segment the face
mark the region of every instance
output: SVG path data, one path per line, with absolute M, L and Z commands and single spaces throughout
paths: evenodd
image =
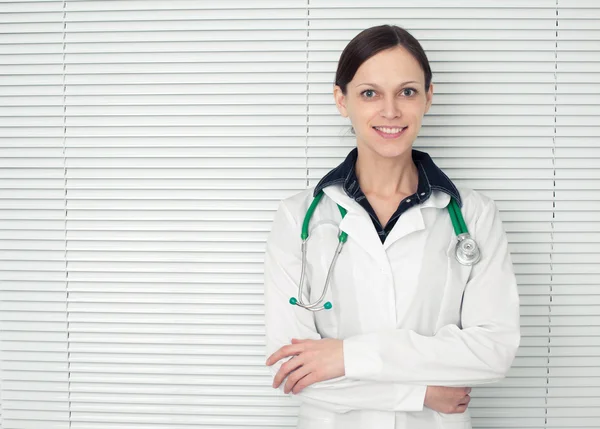
M 349 118 L 355 131 L 359 150 L 368 150 L 386 158 L 397 157 L 410 150 L 419 132 L 424 114 L 428 111 L 431 104 L 434 84 L 430 84 L 429 92 L 425 92 L 425 78 L 424 73 L 416 59 L 402 47 L 398 46 L 378 53 L 367 60 L 359 67 L 352 81 L 348 83 L 346 94 L 343 94 L 340 87 L 336 85 L 334 89 L 334 96 L 338 110 L 345 117 Z

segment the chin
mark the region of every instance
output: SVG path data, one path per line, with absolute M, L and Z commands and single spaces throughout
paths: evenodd
M 387 141 L 368 141 L 370 142 L 363 145 L 366 149 L 384 158 L 395 158 L 400 156 L 406 153 L 406 151 L 411 151 L 413 143 L 408 144 L 406 141 Z
M 412 147 L 412 145 L 408 147 L 404 145 L 400 147 L 386 148 L 378 148 L 377 152 L 381 157 L 388 158 L 395 158 L 399 157 L 403 155 L 408 151 L 411 151 Z

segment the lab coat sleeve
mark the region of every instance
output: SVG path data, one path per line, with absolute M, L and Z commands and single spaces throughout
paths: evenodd
M 345 377 L 353 379 L 451 386 L 467 386 L 498 381 L 504 378 L 514 359 L 520 340 L 519 313 L 519 299 L 516 281 L 508 249 L 507 239 L 495 203 L 486 197 L 481 214 L 476 221 L 474 237 L 482 251 L 482 259 L 474 265 L 464 291 L 461 315 L 462 328 L 454 324 L 443 326 L 432 336 L 424 336 L 407 329 L 395 329 L 355 336 L 344 340 Z
M 297 296 L 301 267 L 301 249 L 300 228 L 282 201 L 276 214 L 267 242 L 264 267 L 265 301 L 266 358 L 283 346 L 291 344 L 291 338 L 319 340 L 321 337 L 316 329 L 313 313 L 300 307 L 289 304 L 290 297 Z M 427 386 L 407 385 L 398 383 L 351 380 L 343 376 L 334 379 L 316 383 L 304 389 L 297 396 L 300 400 L 337 413 L 344 413 L 352 410 L 365 409 L 385 411 L 419 411 L 423 409 Z M 282 360 L 268 367 L 273 378 L 286 360 Z M 283 392 L 285 380 L 278 389 Z

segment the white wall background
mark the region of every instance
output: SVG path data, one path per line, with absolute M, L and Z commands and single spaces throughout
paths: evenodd
M 509 377 L 500 384 L 474 389 L 471 407 L 476 428 L 600 428 L 600 3 L 596 0 L 355 0 L 67 1 L 0 1 L 0 214 L 1 428 L 8 429 L 147 429 L 294 427 L 296 410 L 294 399 L 276 395 L 264 366 L 262 284 L 262 260 L 265 241 L 278 200 L 313 185 L 342 159 L 354 144 L 346 122 L 338 116 L 331 93 L 337 59 L 346 43 L 362 29 L 385 22 L 404 26 L 423 43 L 434 71 L 434 101 L 415 146 L 429 152 L 455 181 L 482 191 L 498 202 L 509 237 L 521 294 L 523 342 Z

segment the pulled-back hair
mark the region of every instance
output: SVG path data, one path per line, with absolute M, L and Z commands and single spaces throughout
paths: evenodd
M 407 31 L 400 27 L 391 25 L 382 25 L 369 28 L 362 31 L 350 41 L 341 54 L 338 64 L 335 80 L 335 84 L 340 86 L 343 94 L 346 94 L 347 88 L 347 84 L 352 80 L 358 69 L 363 63 L 371 57 L 384 50 L 398 46 L 402 46 L 405 49 L 417 60 L 425 74 L 425 92 L 428 91 L 432 78 L 432 74 L 428 59 L 420 43 Z

